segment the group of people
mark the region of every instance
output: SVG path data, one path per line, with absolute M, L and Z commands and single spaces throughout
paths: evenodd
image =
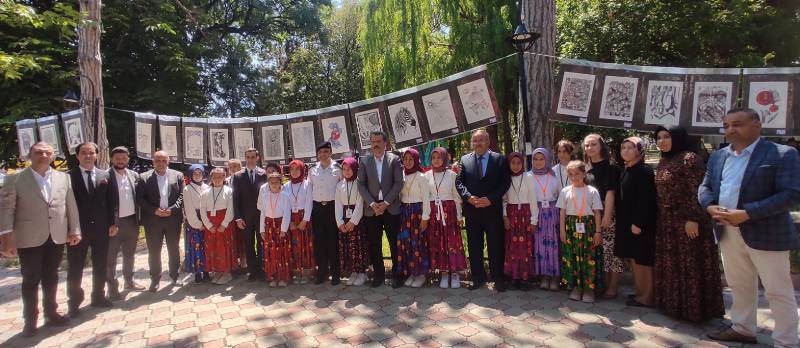
M 110 307 L 120 296 L 116 275 L 117 255 L 122 252 L 124 289 L 145 290 L 133 280 L 133 260 L 140 224 L 144 226 L 149 256 L 150 292 L 159 291 L 162 247 L 166 241 L 171 284 L 179 285 L 181 224 L 185 235 L 184 269 L 198 282 L 228 283 L 239 269 L 246 269 L 250 281 L 266 280 L 270 287 L 327 282 L 337 286 L 345 276 L 347 285 L 383 286 L 386 277 L 382 249 L 383 233 L 389 242 L 392 287 L 423 287 L 437 272 L 440 288 L 458 288 L 468 269 L 471 275 L 470 290 L 481 288 L 491 279 L 495 290 L 528 289 L 535 279 L 542 290 L 569 290 L 569 299 L 591 303 L 596 297 L 617 298 L 620 273 L 631 268 L 636 290 L 625 301 L 629 306 L 653 307 L 682 320 L 699 322 L 724 315 L 718 244 L 733 297 L 732 326 L 709 336 L 724 341 L 755 342 L 756 279 L 761 278 L 775 319 L 775 345 L 797 346 L 797 308 L 789 272 L 788 250 L 800 247 L 800 240 L 787 212 L 800 201 L 800 181 L 792 178 L 800 166 L 796 150 L 760 138 L 760 120 L 751 109 L 733 109 L 725 116 L 724 125 L 730 146 L 714 153 L 706 167 L 685 130 L 678 127 L 660 128 L 653 134 L 662 156 L 655 170 L 645 162 L 645 142 L 637 136 L 622 140 L 616 161 L 603 137 L 593 133 L 583 139 L 584 160 L 575 160 L 573 143 L 563 140 L 556 145 L 555 160 L 547 148 L 533 150 L 528 171 L 524 153 L 500 154 L 489 150 L 489 135 L 481 130 L 472 133 L 472 152 L 461 157 L 457 170 L 451 170 L 448 150 L 436 147 L 430 155 L 430 170 L 422 171 L 419 152 L 410 148 L 399 156 L 387 150 L 387 135 L 380 131 L 370 134 L 370 154 L 333 161 L 329 142 L 317 147 L 317 162 L 308 169 L 301 160 L 287 165 L 288 181 L 276 163 L 260 169 L 257 149 L 246 150 L 244 168 L 231 161 L 230 178 L 222 168 L 213 168 L 208 179 L 203 165 L 190 166 L 186 185 L 182 173 L 168 168 L 169 155 L 162 151 L 154 153 L 154 169 L 140 175 L 128 169 L 128 150 L 122 146 L 112 150 L 110 171 L 96 169 L 97 145 L 87 142 L 76 147 L 80 166 L 65 174 L 51 170 L 52 148 L 40 142 L 30 148 L 32 167 L 8 178 L 2 193 L 0 234 L 13 231 L 22 264 L 25 335 L 36 335 L 38 284 L 44 289 L 44 315 L 47 325 L 66 325 L 67 319 L 56 312 L 55 291 L 63 246 L 67 242 L 69 317 L 77 317 L 84 296 L 80 285 L 87 249 L 91 249 L 93 275 L 91 306 Z M 484 244 L 488 255 L 489 273 L 485 269 Z M 461 228 L 466 227 L 466 250 L 462 239 Z

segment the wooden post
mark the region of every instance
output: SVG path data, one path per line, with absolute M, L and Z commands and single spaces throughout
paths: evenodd
M 526 140 L 531 142 L 533 148 L 541 147 L 552 148 L 553 144 L 553 125 L 548 119 L 554 92 L 554 58 L 535 55 L 526 54 L 525 61 L 527 78 L 528 104 L 530 116 L 527 126 L 527 139 L 520 139 L 520 148 L 524 150 L 524 144 Z M 556 7 L 555 0 L 520 0 L 522 21 L 531 32 L 537 32 L 541 34 L 530 52 L 555 56 L 555 11 Z
M 104 109 L 102 73 L 102 62 L 100 50 L 101 16 L 102 0 L 79 0 L 79 8 L 82 15 L 81 22 L 78 28 L 78 60 L 80 75 L 81 94 L 83 114 L 84 133 L 87 140 L 96 142 L 100 149 L 97 166 L 102 169 L 108 168 L 109 160 L 108 140 L 106 136 L 106 127 L 104 117 Z

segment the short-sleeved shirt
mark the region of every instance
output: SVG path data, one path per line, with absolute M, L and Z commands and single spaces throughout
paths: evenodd
M 603 206 L 599 191 L 595 188 L 589 185 L 582 187 L 574 187 L 571 185 L 562 189 L 559 195 L 556 205 L 559 208 L 566 209 L 566 214 L 569 215 L 578 216 L 578 212 L 584 203 L 584 197 L 588 191 L 588 195 L 585 202 L 586 207 L 583 212 L 583 216 L 589 216 L 593 214 L 593 210 L 602 210 Z

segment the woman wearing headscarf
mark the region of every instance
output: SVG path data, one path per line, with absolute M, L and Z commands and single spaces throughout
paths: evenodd
M 431 216 L 428 231 L 428 244 L 430 252 L 431 268 L 440 271 L 440 288 L 460 288 L 460 273 L 466 269 L 466 261 L 461 233 L 462 219 L 462 200 L 456 188 L 455 182 L 457 174 L 449 169 L 449 154 L 444 147 L 436 147 L 431 154 L 431 170 L 425 173 L 430 193 Z
M 364 203 L 357 187 L 358 159 L 349 156 L 342 161 L 342 180 L 337 184 L 335 196 L 335 219 L 340 232 L 338 240 L 339 246 L 339 252 L 340 274 L 350 274 L 346 285 L 362 286 L 366 280 L 366 271 L 369 264 L 366 230 L 364 224 L 360 224 L 363 214 Z
M 185 253 L 184 268 L 187 272 L 195 274 L 195 282 L 210 281 L 211 279 L 206 269 L 205 249 L 204 238 L 204 227 L 201 216 L 202 212 L 202 194 L 210 187 L 204 183 L 205 175 L 204 166 L 199 164 L 194 164 L 189 167 L 188 176 L 190 179 L 190 183 L 184 187 L 183 196 L 183 203 L 184 215 L 186 219 L 185 230 Z
M 656 202 L 656 191 L 653 170 L 644 163 L 644 144 L 642 139 L 638 137 L 629 137 L 620 144 L 620 155 L 625 167 L 620 176 L 619 188 L 615 193 L 616 219 L 615 247 L 614 252 L 617 257 L 631 260 L 635 286 L 635 293 L 628 297 L 626 304 L 630 306 L 649 307 L 653 305 L 653 273 L 655 232 L 657 207 Z
M 533 257 L 534 273 L 542 277 L 540 289 L 558 290 L 560 281 L 559 230 L 560 209 L 555 206 L 562 186 L 556 174 L 551 166 L 552 162 L 551 152 L 543 148 L 538 148 L 533 151 L 532 158 L 532 173 L 534 188 L 537 196 L 538 218 L 537 229 L 533 235 L 534 245 L 534 253 Z
M 397 239 L 398 271 L 406 280 L 405 285 L 418 288 L 425 284 L 430 265 L 427 241 L 427 229 L 431 211 L 429 190 L 427 181 L 421 172 L 419 154 L 416 149 L 409 149 L 403 155 L 402 162 L 404 169 L 404 181 L 400 196 L 401 200 L 401 223 Z
M 504 272 L 512 282 L 512 288 L 527 290 L 530 277 L 534 275 L 532 258 L 533 254 L 533 235 L 537 228 L 538 215 L 537 198 L 537 193 L 534 186 L 534 180 L 531 173 L 526 173 L 525 168 L 524 155 L 516 151 L 508 155 L 508 159 L 511 176 L 511 184 L 504 196 L 503 202 L 503 216 L 505 231 L 505 249 Z
M 293 160 L 288 164 L 289 172 L 289 181 L 283 185 L 283 191 L 291 196 L 292 208 L 291 220 L 289 230 L 291 242 L 292 260 L 292 269 L 299 284 L 304 284 L 308 282 L 308 278 L 315 265 L 313 255 L 313 237 L 310 224 L 312 205 L 311 187 L 308 180 L 306 180 L 306 168 L 304 163 L 299 160 Z
M 698 202 L 697 195 L 698 187 L 704 176 L 704 166 L 697 153 L 693 151 L 692 144 L 686 131 L 679 127 L 668 128 L 659 127 L 655 133 L 657 145 L 661 152 L 661 158 L 655 173 L 655 182 L 657 191 L 658 217 L 655 240 L 654 279 L 654 305 L 668 315 L 684 320 L 698 322 L 724 316 L 724 311 L 718 250 L 712 233 L 712 223 Z

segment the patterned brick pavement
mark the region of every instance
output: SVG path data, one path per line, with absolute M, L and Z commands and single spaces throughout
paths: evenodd
M 455 346 L 466 347 L 540 346 L 559 347 L 629 347 L 723 346 L 703 338 L 704 333 L 723 324 L 718 321 L 699 326 L 673 320 L 649 309 L 627 308 L 621 299 L 598 302 L 592 305 L 568 300 L 567 293 L 536 290 L 528 292 L 509 291 L 501 294 L 488 289 L 469 291 L 465 289 L 442 290 L 432 284 L 422 289 L 403 288 L 393 291 L 388 285 L 378 289 L 323 285 L 297 285 L 270 290 L 265 283 L 250 283 L 240 277 L 227 286 L 207 284 L 170 288 L 165 281 L 158 293 L 140 292 L 124 293 L 126 300 L 115 302 L 115 308 L 104 311 L 84 305 L 81 316 L 65 328 L 41 328 L 38 336 L 30 339 L 19 336 L 22 328 L 19 269 L 0 269 L 0 347 L 104 347 L 113 346 L 136 347 L 152 346 L 165 347 L 266 347 L 271 346 L 314 347 L 318 346 L 433 347 Z M 759 335 L 760 343 L 771 343 L 769 328 L 774 327 L 763 300 L 759 312 L 762 330 Z M 146 286 L 146 253 L 140 249 L 137 255 L 137 280 Z M 61 272 L 58 301 L 61 311 L 66 311 L 65 272 Z M 90 289 L 90 269 L 84 276 L 84 289 Z M 726 292 L 726 304 L 731 301 Z

